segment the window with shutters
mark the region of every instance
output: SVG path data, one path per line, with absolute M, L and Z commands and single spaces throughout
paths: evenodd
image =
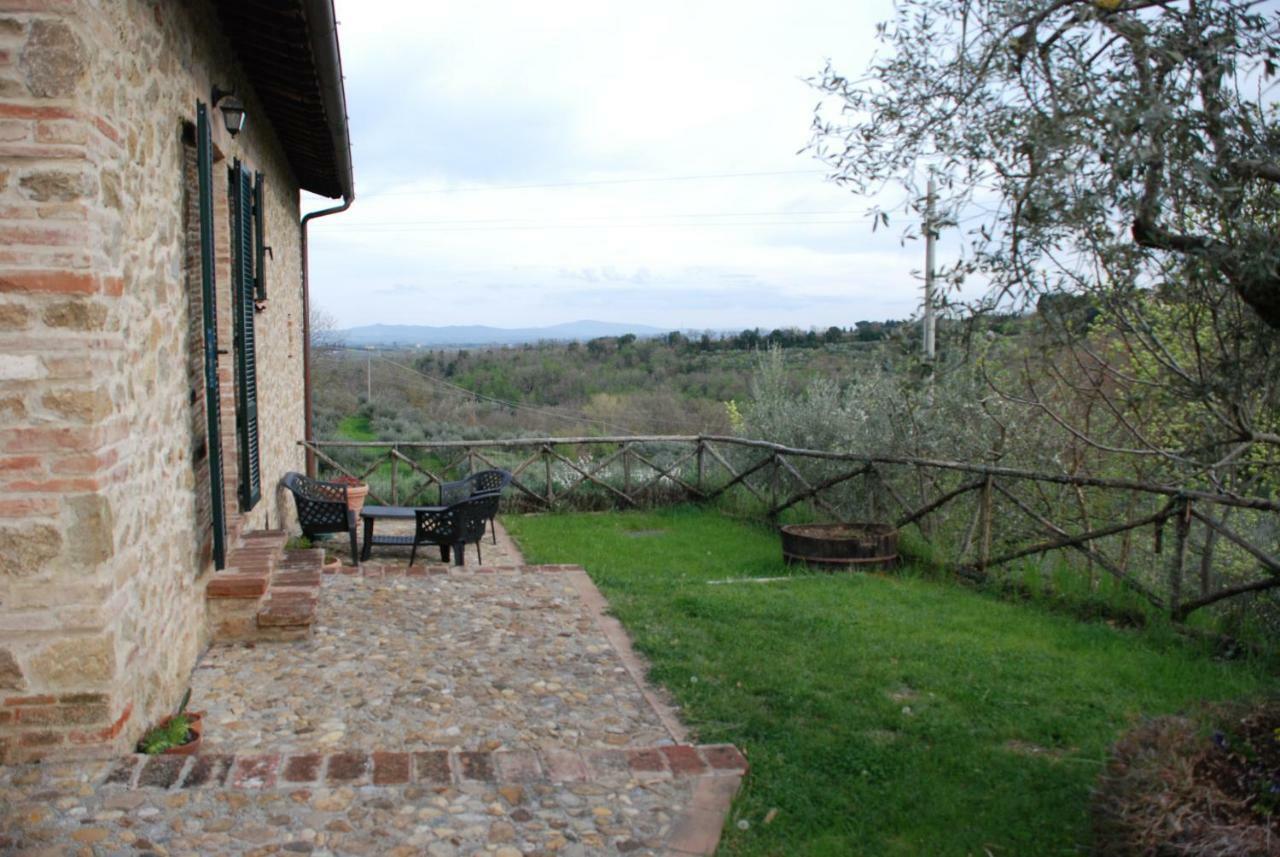
M 265 212 L 264 177 L 262 173 L 258 172 L 254 175 L 253 196 L 253 205 L 255 230 L 254 249 L 255 271 L 255 299 L 260 302 L 265 302 L 267 298 L 266 273 L 265 256 L 271 253 L 271 248 L 265 244 Z
M 226 556 L 226 512 L 224 504 L 217 307 L 216 302 L 216 255 L 214 221 L 214 156 L 207 105 L 197 102 L 197 122 L 187 142 L 188 192 L 187 220 L 188 264 L 192 280 L 201 283 L 197 299 L 192 288 L 192 324 L 199 324 L 200 335 L 192 367 L 193 379 L 191 403 L 203 418 L 203 426 L 193 432 L 197 481 L 204 488 L 197 502 L 197 525 L 201 531 L 207 513 L 210 553 L 216 569 L 224 569 Z
M 258 230 L 255 223 L 262 220 L 254 203 L 262 194 L 256 193 L 252 174 L 237 159 L 230 169 L 231 254 L 232 258 L 232 296 L 234 320 L 234 351 L 236 386 L 236 420 L 239 472 L 239 505 L 242 512 L 250 511 L 261 497 L 261 484 L 257 398 L 255 307 L 258 285 L 254 272 L 260 268 Z

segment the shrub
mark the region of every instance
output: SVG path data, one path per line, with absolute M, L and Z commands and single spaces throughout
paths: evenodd
M 1207 857 L 1275 854 L 1280 835 L 1280 722 L 1280 699 L 1255 705 L 1205 709 L 1194 717 L 1169 717 L 1146 720 L 1117 742 L 1094 796 L 1092 814 L 1095 833 L 1095 853 L 1104 857 L 1129 857 L 1133 855 L 1181 855 Z

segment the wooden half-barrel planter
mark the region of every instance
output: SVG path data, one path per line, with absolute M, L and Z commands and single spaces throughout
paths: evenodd
M 898 532 L 892 525 L 872 523 L 818 523 L 781 526 L 783 558 L 787 564 L 805 564 L 824 570 L 870 570 L 896 567 L 899 561 L 898 550 Z

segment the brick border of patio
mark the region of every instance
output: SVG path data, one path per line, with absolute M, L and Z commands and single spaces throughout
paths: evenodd
M 654 713 L 677 744 L 688 743 L 689 739 L 688 731 L 678 718 L 677 709 L 663 690 L 651 686 L 647 681 L 648 665 L 633 649 L 630 638 L 620 621 L 609 613 L 608 601 L 599 590 L 583 568 L 575 566 L 570 568 L 552 567 L 567 574 L 575 590 L 590 613 L 597 627 L 615 650 L 631 678 Z
M 151 789 L 178 791 L 197 788 L 278 789 L 424 785 L 443 789 L 470 783 L 498 785 L 557 784 L 630 781 L 647 782 L 689 777 L 694 780 L 690 803 L 673 823 L 664 847 L 679 854 L 710 855 L 715 851 L 732 802 L 750 766 L 733 744 L 703 745 L 676 744 L 625 750 L 586 750 L 555 749 L 492 752 L 445 750 L 406 752 L 387 751 L 278 754 L 131 755 L 118 760 L 106 773 L 100 785 L 128 790 Z
M 413 785 L 450 786 L 468 783 L 589 783 L 628 778 L 643 782 L 685 777 L 742 777 L 748 770 L 748 762 L 734 746 L 677 744 L 619 750 L 605 749 L 579 751 L 571 749 L 473 751 L 440 749 L 421 751 L 335 751 L 326 753 L 264 754 L 131 755 L 118 759 L 105 775 L 101 784 L 138 788 L 184 789 L 204 787 L 261 788 L 315 786 Z

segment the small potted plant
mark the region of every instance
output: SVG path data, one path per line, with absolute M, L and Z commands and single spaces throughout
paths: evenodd
M 193 755 L 199 751 L 203 736 L 203 712 L 186 712 L 191 693 L 188 687 L 176 712 L 165 718 L 156 726 L 147 732 L 138 744 L 138 751 L 150 755 L 160 754 Z
M 347 486 L 347 497 L 348 507 L 358 515 L 362 508 L 369 489 L 367 484 L 354 477 L 343 474 L 336 477 L 331 481 Z
M 310 538 L 306 536 L 296 536 L 289 539 L 285 545 L 285 550 L 305 550 L 318 547 L 324 548 L 324 557 L 322 569 L 325 573 L 336 573 L 342 565 L 342 557 L 325 547 L 323 543 L 317 544 Z

